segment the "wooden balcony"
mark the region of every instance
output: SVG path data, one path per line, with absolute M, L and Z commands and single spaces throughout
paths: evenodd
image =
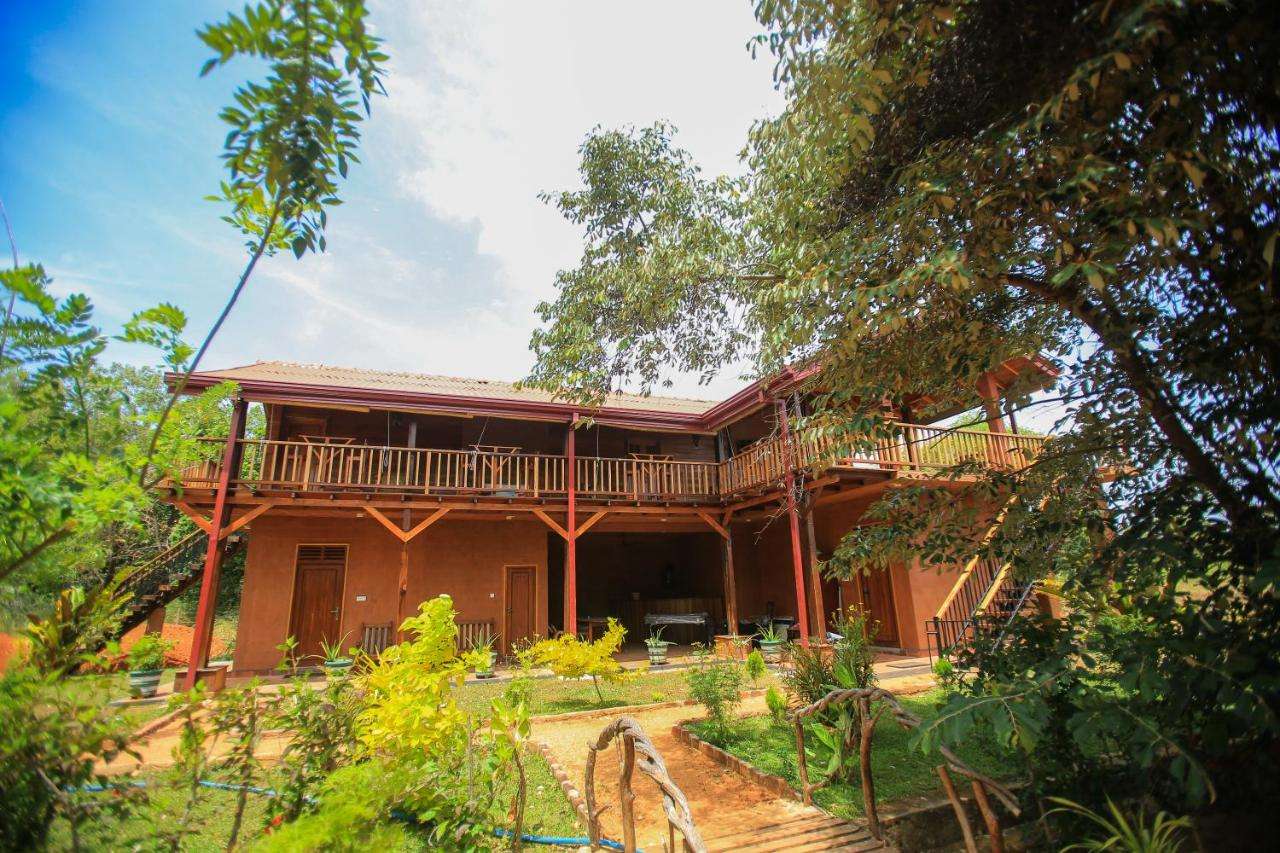
M 500 450 L 462 450 L 243 439 L 241 465 L 232 485 L 262 492 L 381 493 L 512 498 L 566 497 L 568 460 L 563 456 Z M 641 458 L 576 457 L 575 464 L 575 494 L 587 498 L 624 501 L 715 503 L 745 492 L 771 489 L 784 477 L 791 454 L 780 438 L 757 441 L 731 459 L 720 463 Z M 1032 459 L 1045 439 L 1037 437 L 895 423 L 886 437 L 854 443 L 808 431 L 797 435 L 791 465 L 811 472 L 838 470 L 880 473 L 887 478 L 902 472 L 927 472 L 971 461 L 1002 467 L 1019 467 Z M 166 485 L 193 489 L 214 489 L 219 478 L 218 462 L 208 462 L 187 468 Z M 219 456 L 225 439 L 202 439 L 212 459 Z

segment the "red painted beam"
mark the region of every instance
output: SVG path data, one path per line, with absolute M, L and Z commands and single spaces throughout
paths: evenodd
M 795 499 L 795 462 L 790 440 L 789 423 L 784 400 L 778 400 L 777 407 L 783 445 L 786 455 L 785 465 L 786 473 L 785 477 L 786 505 L 789 518 L 798 625 L 800 630 L 801 644 L 807 646 L 809 642 L 809 625 L 804 566 L 801 548 L 798 511 Z
M 220 571 L 224 548 L 219 540 L 222 529 L 230 519 L 230 505 L 228 500 L 233 472 L 238 469 L 242 447 L 241 440 L 244 435 L 247 401 L 238 397 L 233 404 L 230 426 L 224 450 L 208 540 L 198 606 L 193 632 L 191 651 L 187 673 L 182 686 L 182 690 L 190 690 L 196 683 L 197 671 L 208 663 Z
M 567 512 L 566 529 L 569 534 L 566 540 L 566 558 L 564 592 L 564 617 L 565 621 L 564 630 L 576 636 L 577 616 L 576 550 L 576 472 L 575 431 L 576 412 L 570 420 L 566 441 L 566 466 Z

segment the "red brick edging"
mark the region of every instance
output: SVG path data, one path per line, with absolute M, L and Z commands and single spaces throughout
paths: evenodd
M 672 726 L 672 735 L 677 741 L 690 748 L 698 751 L 713 761 L 752 783 L 758 785 L 776 796 L 802 801 L 801 795 L 782 777 L 762 771 L 748 763 L 704 740 L 687 728 L 688 720 Z
M 540 739 L 532 739 L 532 743 L 547 762 L 554 777 L 577 814 L 585 831 L 589 824 L 589 816 L 585 798 L 570 778 L 567 772 L 556 758 L 548 744 Z

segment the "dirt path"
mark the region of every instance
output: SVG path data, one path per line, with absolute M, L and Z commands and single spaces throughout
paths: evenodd
M 594 742 L 608 723 L 623 713 L 636 719 L 662 756 L 671 775 L 689 801 L 696 827 L 712 849 L 796 850 L 855 849 L 854 841 L 826 846 L 816 836 L 812 847 L 807 843 L 795 846 L 802 836 L 835 835 L 838 822 L 819 810 L 770 793 L 677 741 L 670 732 L 677 723 L 701 716 L 698 705 L 644 710 L 618 709 L 618 714 L 533 722 L 533 737 L 545 743 L 576 787 L 582 788 L 589 743 Z M 637 842 L 643 849 L 660 849 L 668 834 L 659 791 L 645 777 L 635 776 Z M 618 812 L 618 751 L 611 748 L 597 757 L 596 792 L 598 803 L 611 805 L 601 819 L 606 837 L 621 838 L 621 824 Z M 932 678 L 917 671 L 899 677 L 887 672 L 881 675 L 883 686 L 896 692 L 911 693 L 932 688 Z M 748 696 L 738 710 L 742 716 L 767 713 L 762 695 Z
M 670 732 L 676 723 L 699 716 L 697 706 L 631 712 L 662 755 L 673 779 L 688 798 L 698 830 L 707 837 L 756 826 L 763 827 L 821 813 L 792 801 L 779 799 L 677 742 Z M 588 745 L 614 717 L 606 716 L 533 724 L 533 736 L 547 744 L 569 776 L 579 786 L 584 776 Z M 656 850 L 666 839 L 666 822 L 657 788 L 638 775 L 634 786 L 637 797 L 635 804 L 638 846 Z M 609 749 L 597 758 L 596 793 L 599 802 L 613 805 L 601 818 L 605 835 L 616 839 L 622 837 L 618 809 L 618 750 Z M 741 711 L 752 714 L 765 713 L 764 698 L 757 696 L 745 700 Z

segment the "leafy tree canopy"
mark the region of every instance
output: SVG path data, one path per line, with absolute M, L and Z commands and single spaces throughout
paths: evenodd
M 786 107 L 752 127 L 740 178 L 707 178 L 678 146 L 671 126 L 594 131 L 582 145 L 581 188 L 547 197 L 586 233 L 582 262 L 559 275 L 559 298 L 542 306 L 532 382 L 590 403 L 622 381 L 653 387 L 670 368 L 709 375 L 733 359 L 750 356 L 761 373 L 808 359 L 818 364 L 819 422 L 875 421 L 885 400 L 899 407 L 912 393 L 970 403 L 978 376 L 1010 357 L 1044 352 L 1066 365 L 1053 393 L 1073 414 L 1041 460 L 1027 471 L 897 491 L 875 511 L 884 522 L 847 539 L 829 569 L 841 575 L 916 554 L 941 562 L 967 559 L 992 502 L 1010 507 L 990 550 L 1028 576 L 1059 572 L 1076 609 L 1048 635 L 1025 636 L 1016 668 L 986 655 L 976 696 L 1005 695 L 947 719 L 999 719 L 1021 747 L 1054 742 L 1056 767 L 1094 767 L 1099 742 L 1128 756 L 1135 767 L 1161 767 L 1186 790 L 1206 794 L 1210 779 L 1194 752 L 1231 763 L 1277 735 L 1280 675 L 1277 671 L 1277 377 L 1280 335 L 1276 263 L 1280 178 L 1280 6 L 1246 0 L 1094 0 L 917 2 L 758 0 L 755 11 L 764 31 L 751 48 L 771 55 Z M 1081 649 L 1094 642 L 1107 649 L 1109 672 L 1140 672 L 1117 693 L 1102 689 Z M 1098 502 L 1100 469 L 1120 474 Z M 1109 621 L 1119 608 L 1133 617 L 1120 632 Z M 1014 404 L 1028 404 L 1027 388 L 1013 387 Z M 1018 740 L 1035 730 L 1057 738 Z

